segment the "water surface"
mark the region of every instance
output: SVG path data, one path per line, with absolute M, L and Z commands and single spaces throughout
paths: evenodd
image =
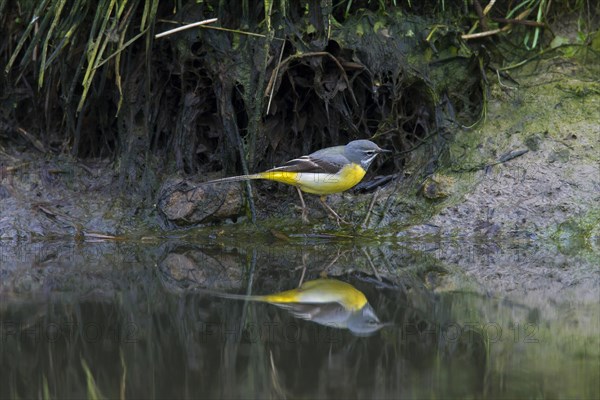
M 0 293 L 0 398 L 72 398 L 77 397 L 130 398 L 370 398 L 599 398 L 600 363 L 598 270 L 591 256 L 527 245 L 450 243 L 378 243 L 359 247 L 355 240 L 257 238 L 253 241 L 212 237 L 205 240 L 159 240 L 150 242 L 92 243 L 52 242 L 20 246 L 3 244 Z M 348 283 L 364 294 L 384 327 L 366 335 L 296 317 L 291 311 L 270 304 L 223 298 L 204 291 L 244 294 L 266 294 L 297 288 L 300 283 L 326 276 Z

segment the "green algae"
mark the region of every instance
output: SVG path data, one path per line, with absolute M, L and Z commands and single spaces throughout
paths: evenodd
M 585 215 L 577 217 L 570 218 L 559 224 L 551 234 L 550 237 L 563 252 L 578 252 L 584 250 L 597 250 L 600 243 L 600 209 L 596 208 L 588 211 Z M 600 255 L 596 258 L 600 261 Z

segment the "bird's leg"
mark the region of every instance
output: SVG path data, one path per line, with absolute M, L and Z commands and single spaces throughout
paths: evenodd
M 302 265 L 298 266 L 293 270 L 295 271 L 302 270 L 301 276 L 297 287 L 301 287 L 304 281 L 305 276 L 307 269 L 307 265 L 306 267 L 308 253 L 303 253 L 302 256 Z
M 307 210 L 306 205 L 304 201 L 302 193 L 299 187 L 296 186 L 297 191 L 299 196 L 302 208 L 302 219 L 303 223 L 307 223 L 308 225 L 309 221 L 307 215 Z
M 339 227 L 340 223 L 349 224 L 337 214 L 326 202 L 326 196 L 320 196 L 320 199 L 321 203 L 328 212 L 335 218 L 338 225 Z
M 336 263 L 339 258 L 343 253 L 338 249 L 337 255 L 332 259 L 332 260 L 319 274 L 321 278 L 328 278 L 328 270 Z

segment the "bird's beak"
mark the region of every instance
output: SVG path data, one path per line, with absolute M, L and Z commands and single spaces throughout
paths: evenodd
M 378 148 L 377 152 L 380 153 L 390 153 L 393 151 L 391 150 L 386 149 Z

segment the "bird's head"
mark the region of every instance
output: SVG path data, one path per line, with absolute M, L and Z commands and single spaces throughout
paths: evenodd
M 347 327 L 354 335 L 361 336 L 369 336 L 386 326 L 391 325 L 388 323 L 382 323 L 377 316 L 371 306 L 367 303 L 362 309 L 350 315 L 347 321 Z
M 360 165 L 363 169 L 367 170 L 377 155 L 383 153 L 391 152 L 391 150 L 382 149 L 374 143 L 368 140 L 357 140 L 349 142 L 345 147 L 345 156 L 352 162 Z

